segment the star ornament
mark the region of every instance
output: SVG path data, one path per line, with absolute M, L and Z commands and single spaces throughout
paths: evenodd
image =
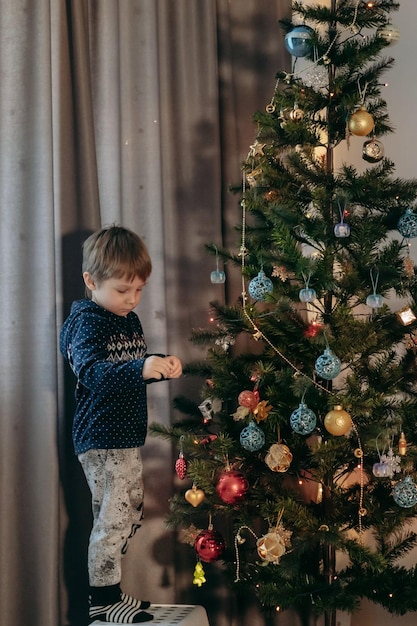
M 272 407 L 268 402 L 267 400 L 261 400 L 253 411 L 253 413 L 257 422 L 264 421 L 268 418 L 269 413 L 272 409 Z
M 255 141 L 250 147 L 248 156 L 250 157 L 263 156 L 264 154 L 264 149 L 266 145 L 261 143 L 256 140 Z

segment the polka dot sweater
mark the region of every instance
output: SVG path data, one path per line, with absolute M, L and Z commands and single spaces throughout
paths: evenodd
M 147 349 L 140 321 L 136 314 L 132 312 L 125 317 L 117 316 L 88 299 L 73 302 L 70 314 L 63 326 L 60 337 L 60 350 L 71 367 L 77 379 L 75 395 L 76 399 L 76 407 L 73 425 L 73 439 L 76 455 L 92 449 L 128 448 L 142 446 L 145 441 L 147 429 L 147 409 L 146 386 L 142 373 L 144 361 L 147 356 Z

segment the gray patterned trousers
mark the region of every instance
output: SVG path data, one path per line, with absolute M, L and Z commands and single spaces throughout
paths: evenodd
M 95 587 L 108 586 L 120 583 L 122 558 L 127 548 L 128 541 L 140 526 L 143 513 L 143 496 L 142 461 L 139 447 L 125 449 L 92 449 L 78 456 L 87 480 L 92 496 L 93 527 L 90 535 L 88 551 L 88 568 L 90 585 Z

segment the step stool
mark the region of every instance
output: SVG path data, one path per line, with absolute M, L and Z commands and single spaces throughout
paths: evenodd
M 170 605 L 152 604 L 147 611 L 153 614 L 154 618 L 151 622 L 144 622 L 144 626 L 209 626 L 207 615 L 205 609 L 199 605 Z M 91 626 L 108 626 L 108 623 L 95 620 Z

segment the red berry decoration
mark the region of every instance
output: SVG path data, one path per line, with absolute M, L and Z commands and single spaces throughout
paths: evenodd
M 259 401 L 259 393 L 252 391 L 248 390 L 244 390 L 239 394 L 238 399 L 238 403 L 239 405 L 252 410 L 256 407 Z
M 200 559 L 204 562 L 211 562 L 220 558 L 225 548 L 225 542 L 221 535 L 216 531 L 210 529 L 201 531 L 197 536 L 194 543 L 194 548 Z
M 181 480 L 183 480 L 187 474 L 187 462 L 182 453 L 181 454 L 180 452 L 179 457 L 176 461 L 175 466 L 175 470 L 178 476 Z
M 245 476 L 241 472 L 230 469 L 226 469 L 221 474 L 216 486 L 216 491 L 221 500 L 225 503 L 233 505 L 238 503 L 245 495 L 249 488 L 249 484 Z

